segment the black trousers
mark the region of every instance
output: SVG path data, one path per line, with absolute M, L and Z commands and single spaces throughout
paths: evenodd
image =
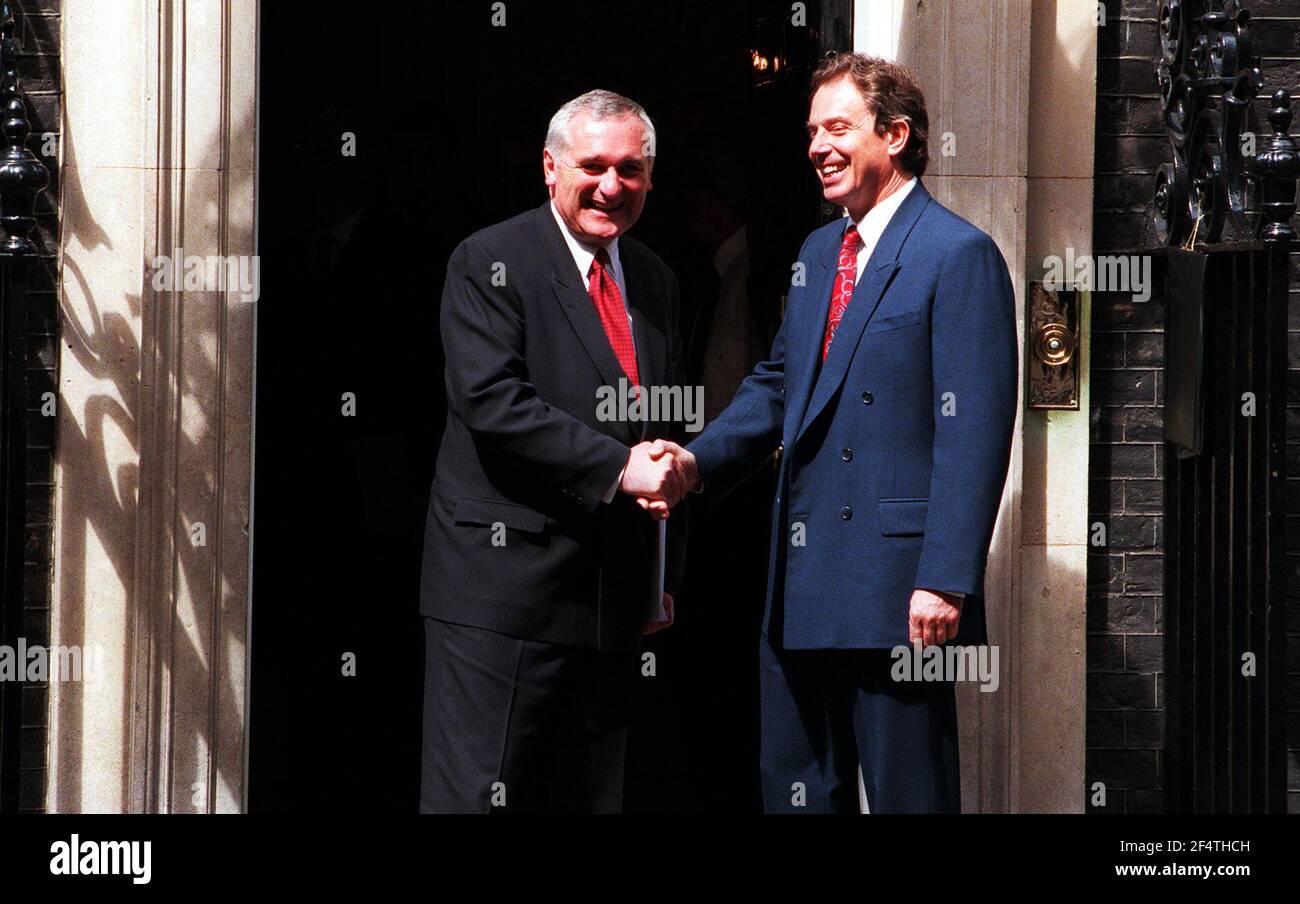
M 856 769 L 861 766 L 870 813 L 960 813 L 960 787 L 955 689 L 952 681 L 895 682 L 889 673 L 894 663 L 888 650 L 777 650 L 766 637 L 760 640 L 760 682 L 762 730 L 760 762 L 765 813 L 860 813 Z
M 622 807 L 625 750 L 630 695 L 640 660 L 634 653 L 603 653 L 591 648 L 533 641 L 425 617 L 426 664 L 420 812 L 425 813 L 578 812 L 619 812 Z

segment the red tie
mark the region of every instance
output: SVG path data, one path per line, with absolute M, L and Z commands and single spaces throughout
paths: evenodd
M 855 224 L 850 224 L 845 232 L 838 258 L 837 271 L 832 293 L 825 333 L 823 352 L 823 362 L 826 360 L 834 334 L 852 298 L 857 272 L 857 255 L 863 244 Z
M 609 258 L 606 249 L 600 248 L 590 268 L 589 291 L 608 339 L 617 359 L 633 386 L 639 386 L 639 377 L 632 338 L 625 304 L 617 284 L 608 270 Z

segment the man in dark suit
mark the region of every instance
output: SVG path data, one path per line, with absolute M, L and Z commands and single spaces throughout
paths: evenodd
M 926 167 L 928 121 L 921 92 L 905 67 L 859 54 L 843 54 L 824 62 L 813 76 L 809 154 L 827 200 L 846 207 L 849 216 L 812 232 L 798 255 L 784 321 L 769 355 L 742 384 L 730 406 L 682 454 L 689 481 L 709 495 L 724 495 L 754 472 L 780 443 L 782 452 L 773 517 L 768 596 L 760 652 L 762 715 L 761 767 L 765 810 L 779 812 L 856 812 L 858 766 L 871 812 L 959 812 L 960 797 L 954 676 L 945 672 L 935 681 L 894 681 L 892 647 L 988 644 L 982 596 L 986 559 L 1006 475 L 1017 405 L 1017 348 L 1014 296 L 1005 261 L 991 238 L 935 201 L 919 180 Z
M 659 523 L 635 499 L 653 495 L 676 499 L 685 491 L 682 465 L 648 440 L 683 436 L 682 412 L 637 412 L 636 404 L 601 405 L 617 389 L 632 403 L 637 387 L 683 386 L 677 283 L 672 271 L 649 249 L 624 235 L 641 213 L 651 182 L 655 130 L 641 106 L 612 92 L 592 91 L 564 105 L 551 121 L 542 160 L 550 201 L 536 209 L 477 232 L 460 244 L 449 261 L 441 311 L 449 410 L 431 495 L 426 531 L 421 606 L 427 626 L 422 812 L 617 811 L 621 806 L 628 696 L 638 673 L 640 636 L 671 623 L 673 596 L 683 567 L 681 517 L 671 518 L 665 551 Z

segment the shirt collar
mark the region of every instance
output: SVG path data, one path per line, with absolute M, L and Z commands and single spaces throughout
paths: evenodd
M 910 180 L 892 194 L 872 207 L 856 224 L 859 234 L 864 242 L 864 246 L 873 248 L 894 214 L 917 183 L 917 179 L 914 175 Z
M 583 280 L 587 280 L 591 266 L 599 247 L 577 239 L 559 213 L 552 198 L 549 205 L 552 214 L 571 253 Z M 616 274 L 622 272 L 618 248 L 618 238 L 616 237 L 605 246 L 610 258 L 611 268 Z

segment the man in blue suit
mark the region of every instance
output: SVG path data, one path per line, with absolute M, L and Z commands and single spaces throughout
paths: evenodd
M 991 238 L 935 201 L 920 181 L 926 166 L 928 121 L 922 93 L 904 66 L 858 54 L 843 54 L 825 61 L 813 76 L 808 151 L 827 200 L 846 207 L 848 216 L 812 232 L 798 253 L 784 321 L 767 359 L 744 381 L 727 409 L 685 450 L 666 443 L 682 462 L 691 483 L 708 497 L 728 494 L 782 446 L 761 654 L 763 795 L 768 812 L 857 812 L 856 768 L 861 767 L 870 812 L 960 812 L 960 792 L 954 676 L 935 681 L 893 681 L 891 648 L 909 645 L 988 644 L 982 595 L 986 559 L 1007 471 L 1017 404 L 1017 341 L 1014 297 L 1006 263 Z M 639 504 L 663 515 L 667 503 L 644 498 Z

